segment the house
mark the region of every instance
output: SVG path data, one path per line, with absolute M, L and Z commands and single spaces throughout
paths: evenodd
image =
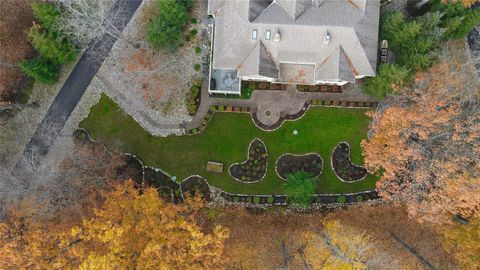
M 240 94 L 240 80 L 253 80 L 294 84 L 328 84 L 343 85 L 367 76 L 375 76 L 377 61 L 378 35 L 380 0 L 208 0 L 208 13 L 214 17 L 211 66 L 210 71 L 211 81 L 209 89 L 210 93 Z

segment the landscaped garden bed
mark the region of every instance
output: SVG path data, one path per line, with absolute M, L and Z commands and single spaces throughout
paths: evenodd
M 169 175 L 160 170 L 149 167 L 144 167 L 144 175 L 145 183 L 151 186 L 156 187 L 161 197 L 168 201 L 176 202 L 177 203 L 183 201 L 180 195 L 180 185 L 172 180 Z
M 355 164 L 351 161 L 350 152 L 350 146 L 344 142 L 340 142 L 335 148 L 331 156 L 332 164 L 333 169 L 338 177 L 343 181 L 348 182 L 352 182 L 359 181 L 363 179 L 367 176 L 367 170 L 363 166 L 359 166 Z
M 201 87 L 202 81 L 200 80 L 196 80 L 190 88 L 190 90 L 187 94 L 187 109 L 190 116 L 194 116 L 196 113 L 200 105 L 201 99 Z
M 298 91 L 307 92 L 317 92 L 336 93 L 341 93 L 343 92 L 343 88 L 342 86 L 332 85 L 297 85 L 297 89 Z
M 374 107 L 376 106 L 376 102 L 372 102 L 364 101 L 366 102 L 350 101 L 344 101 L 332 100 L 316 99 L 312 99 L 314 100 L 310 100 L 310 105 L 317 106 L 327 106 L 346 107 L 365 108 Z
M 349 194 L 315 194 L 311 201 L 312 204 L 330 205 L 335 204 L 346 204 L 357 203 L 370 200 L 375 200 L 380 198 L 376 190 L 369 191 Z M 288 196 L 284 195 L 262 196 L 258 195 L 234 194 L 227 193 L 222 191 L 219 195 L 223 198 L 228 202 L 235 203 L 247 203 L 251 205 L 289 205 Z
M 279 177 L 283 179 L 287 179 L 287 175 L 297 172 L 301 172 L 301 171 L 309 173 L 312 177 L 316 177 L 320 175 L 322 171 L 323 165 L 323 161 L 320 155 L 313 153 L 302 155 L 286 154 L 282 155 L 276 162 L 276 171 Z
M 210 201 L 211 197 L 210 196 L 210 190 L 208 184 L 205 180 L 205 179 L 199 176 L 191 176 L 184 180 L 180 185 L 184 198 L 188 195 L 193 196 L 197 196 L 195 195 L 200 194 L 201 197 L 207 201 Z
M 252 81 L 241 81 L 242 87 L 250 87 L 255 90 L 286 90 L 288 85 L 287 84 L 275 83 L 268 82 Z
M 258 182 L 265 176 L 267 169 L 268 158 L 266 146 L 261 140 L 257 138 L 252 141 L 248 149 L 247 160 L 241 163 L 232 164 L 229 169 L 229 173 L 237 180 L 242 182 L 249 183 Z
M 138 182 L 141 183 L 143 180 L 143 166 L 141 162 L 135 156 L 128 154 L 124 154 L 122 157 L 124 161 L 124 165 L 117 168 L 116 170 L 117 180 L 122 180 L 133 179 Z
M 370 119 L 365 115 L 366 109 L 348 108 L 334 108 L 318 106 L 310 107 L 303 117 L 294 121 L 285 121 L 277 130 L 267 131 L 257 128 L 249 113 L 239 113 L 217 112 L 211 115 L 210 120 L 206 122 L 202 132 L 187 136 L 156 137 L 149 134 L 114 102 L 103 94 L 99 104 L 92 107 L 89 117 L 81 123 L 81 127 L 86 128 L 94 139 L 103 141 L 109 150 L 132 153 L 141 158 L 145 165 L 158 168 L 180 180 L 193 175 L 200 175 L 208 181 L 209 185 L 231 193 L 266 195 L 282 194 L 282 185 L 284 181 L 275 173 L 275 161 L 284 153 L 306 153 L 315 152 L 327 157 L 339 142 L 348 141 L 352 150 L 350 159 L 357 164 L 363 164 L 360 143 L 366 136 Z M 247 184 L 233 179 L 226 169 L 223 173 L 207 172 L 206 165 L 209 160 L 228 165 L 245 160 L 247 147 L 254 138 L 260 138 L 268 148 L 268 158 L 272 161 L 267 164 L 267 172 L 262 181 Z M 374 189 L 377 176 L 368 174 L 363 181 L 346 183 L 339 180 L 332 168 L 330 158 L 325 158 L 322 172 L 317 178 L 317 193 L 351 193 Z M 295 129 L 299 134 L 292 134 Z M 245 107 L 242 111 L 250 109 Z

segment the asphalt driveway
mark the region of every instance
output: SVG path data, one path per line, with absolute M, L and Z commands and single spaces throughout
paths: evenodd
M 42 158 L 46 156 L 58 135 L 85 92 L 91 81 L 97 72 L 113 46 L 117 39 L 109 35 L 104 35 L 101 39 L 89 45 L 66 81 L 30 140 L 26 146 L 22 155 L 15 166 L 16 170 L 20 168 L 27 162 L 31 164 L 39 164 Z M 115 27 L 122 32 L 139 6 L 142 0 L 118 0 L 115 4 L 113 8 L 112 14 L 119 14 L 118 8 L 124 16 L 116 16 Z

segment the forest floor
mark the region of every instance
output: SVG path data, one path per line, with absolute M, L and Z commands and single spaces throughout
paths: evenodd
M 275 172 L 275 162 L 284 153 L 302 154 L 314 152 L 320 154 L 324 161 L 323 172 L 318 179 L 318 193 L 347 193 L 374 189 L 377 176 L 370 175 L 364 180 L 354 183 L 344 183 L 337 178 L 330 165 L 330 155 L 336 145 L 344 140 L 352 146 L 352 161 L 358 164 L 364 164 L 360 146 L 361 140 L 366 138 L 370 119 L 365 115 L 366 109 L 311 107 L 302 119 L 286 122 L 276 131 L 264 131 L 256 127 L 248 113 L 226 113 L 218 112 L 214 114 L 204 131 L 196 135 L 182 136 L 156 137 L 149 134 L 131 117 L 124 113 L 116 103 L 106 96 L 102 96 L 99 103 L 92 108 L 89 117 L 82 122 L 80 126 L 86 128 L 95 139 L 105 143 L 112 150 L 132 153 L 138 156 L 146 165 L 160 168 L 180 180 L 195 174 L 205 177 L 210 184 L 227 192 L 249 194 L 282 194 L 282 181 Z M 233 179 L 228 172 L 230 164 L 243 162 L 246 158 L 249 144 L 254 138 L 259 138 L 266 143 L 268 158 L 267 173 L 264 179 L 256 183 L 244 184 Z M 223 163 L 225 168 L 223 173 L 206 172 L 207 160 Z M 298 134 L 294 135 L 292 130 L 297 130 Z
M 351 206 L 328 213 L 317 212 L 303 213 L 296 213 L 279 208 L 269 208 L 265 210 L 244 209 L 236 207 L 208 211 L 210 221 L 217 225 L 221 225 L 230 229 L 230 236 L 226 242 L 223 256 L 229 263 L 227 269 L 284 269 L 286 260 L 290 270 L 306 269 L 299 252 L 307 243 L 304 236 L 311 232 L 317 232 L 322 230 L 325 223 L 331 221 L 338 221 L 345 226 L 351 227 L 356 231 L 365 233 L 371 237 L 372 250 L 376 257 L 369 261 L 369 269 L 386 269 L 390 270 L 409 269 L 432 269 L 419 259 L 418 255 L 437 269 L 457 269 L 451 257 L 444 250 L 441 242 L 443 238 L 435 228 L 420 223 L 409 217 L 404 208 L 390 204 L 371 204 L 365 203 Z M 407 250 L 398 240 L 412 249 Z M 325 267 L 312 269 L 337 269 Z M 317 243 L 319 250 L 323 243 Z

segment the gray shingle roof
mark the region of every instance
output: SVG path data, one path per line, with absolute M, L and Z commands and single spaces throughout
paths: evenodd
M 335 50 L 322 62 L 318 65 L 315 74 L 315 80 L 320 81 L 318 80 L 325 81 L 332 80 L 335 78 L 339 80 L 350 82 L 355 82 L 355 71 L 350 65 L 350 60 L 341 46 Z
M 238 68 L 240 76 L 260 76 L 272 78 L 278 78 L 279 71 L 277 67 L 271 58 L 263 43 L 264 42 L 259 41 L 256 45 L 243 63 Z
M 266 9 L 271 3 L 272 5 L 273 0 L 250 0 L 249 3 L 249 9 L 248 18 L 250 22 L 254 21 L 260 13 Z
M 355 77 L 368 76 L 374 76 L 376 68 L 379 15 L 380 0 L 278 0 L 274 1 L 266 0 L 209 0 L 209 12 L 214 15 L 216 20 L 213 50 L 213 68 L 233 68 L 239 70 L 239 76 L 263 76 L 281 80 L 279 73 L 280 63 L 289 63 L 315 65 L 315 80 L 343 81 L 353 81 Z M 252 40 L 252 32 L 255 28 L 259 32 L 256 40 Z M 329 43 L 323 43 L 327 31 L 332 39 Z M 281 36 L 280 41 L 274 41 L 273 37 L 278 30 Z M 265 40 L 265 33 L 269 29 L 272 35 L 270 40 Z

